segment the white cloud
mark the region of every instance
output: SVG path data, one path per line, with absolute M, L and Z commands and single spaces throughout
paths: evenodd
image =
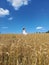
M 9 20 L 13 20 L 13 18 L 11 17 L 9 18 L 7 19 Z
M 7 29 L 9 27 L 0 27 L 3 29 Z
M 15 9 L 16 10 L 17 10 L 23 5 L 28 5 L 28 2 L 31 0 L 8 0 L 6 1 L 10 2 Z
M 43 30 L 44 28 L 39 26 L 35 28 L 38 30 Z
M 2 17 L 8 15 L 9 15 L 9 10 L 1 8 L 0 9 L 0 17 Z

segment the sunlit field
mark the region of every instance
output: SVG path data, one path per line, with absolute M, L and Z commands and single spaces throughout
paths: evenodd
M 26 35 L 20 34 L 0 34 L 0 65 L 49 65 L 49 34 L 47 33 L 43 33 L 41 34 L 30 34 Z

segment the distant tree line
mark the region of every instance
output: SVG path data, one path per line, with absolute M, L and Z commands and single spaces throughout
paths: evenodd
M 33 32 L 36 33 L 49 33 L 49 30 L 45 32 Z M 1 35 L 1 31 L 0 33 Z
M 38 33 L 49 33 L 49 30 L 45 32 L 35 32 Z
M 49 29 L 48 31 L 45 33 L 49 33 Z

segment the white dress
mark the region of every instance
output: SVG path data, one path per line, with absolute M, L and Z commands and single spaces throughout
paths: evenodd
M 23 31 L 23 34 L 26 35 L 27 35 L 27 33 L 24 29 Z

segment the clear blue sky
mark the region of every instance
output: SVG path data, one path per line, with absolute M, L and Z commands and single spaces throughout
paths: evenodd
M 5 33 L 21 33 L 22 32 L 22 28 L 25 27 L 28 33 L 31 33 L 39 31 L 44 32 L 48 30 L 49 30 L 49 0 L 22 0 L 24 1 L 20 0 L 0 0 L 0 32 Z

